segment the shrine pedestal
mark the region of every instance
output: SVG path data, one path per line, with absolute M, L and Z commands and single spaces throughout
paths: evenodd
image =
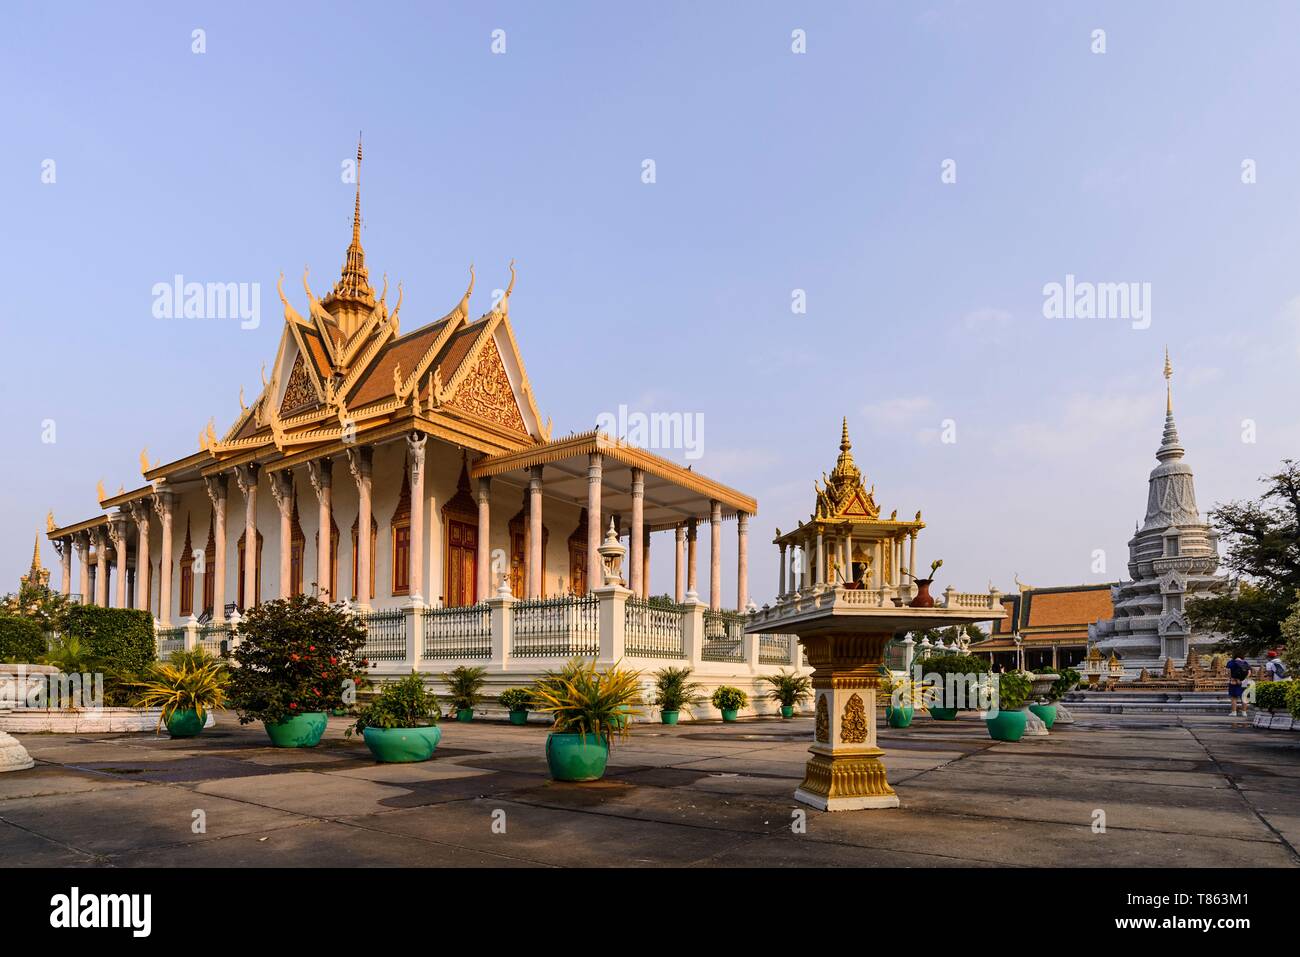
M 808 662 L 814 669 L 812 677 L 815 711 L 814 737 L 802 784 L 794 792 L 795 799 L 819 810 L 836 811 L 898 807 L 900 801 L 887 779 L 883 750 L 877 744 L 876 706 L 885 648 L 897 633 L 1003 618 L 1003 611 L 995 596 L 987 599 L 989 608 L 982 610 L 971 606 L 918 608 L 882 605 L 867 592 L 836 587 L 805 595 L 799 594 L 752 614 L 745 628 L 750 633 L 796 634 L 803 644 Z

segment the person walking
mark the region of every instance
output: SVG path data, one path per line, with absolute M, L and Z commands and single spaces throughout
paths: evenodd
M 1267 659 L 1265 670 L 1267 676 L 1270 681 L 1280 681 L 1285 679 L 1287 675 L 1287 669 L 1275 650 L 1269 650 L 1266 655 Z
M 1227 669 L 1229 677 L 1228 691 L 1230 704 L 1230 716 L 1240 715 L 1246 717 L 1246 710 L 1244 698 L 1245 680 L 1250 676 L 1250 664 L 1238 654 L 1227 662 Z

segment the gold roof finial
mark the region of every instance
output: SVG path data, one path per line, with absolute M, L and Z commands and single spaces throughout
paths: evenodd
M 847 424 L 847 416 L 843 417 L 842 432 L 842 438 L 840 446 L 840 450 L 843 452 L 847 452 L 851 450 L 851 444 Z
M 1172 392 L 1171 388 L 1172 372 L 1172 367 L 1168 349 L 1166 345 L 1165 352 L 1165 361 L 1163 374 L 1167 381 L 1167 414 L 1172 414 Z
M 52 532 L 57 527 L 53 511 L 50 509 L 47 514 L 47 532 Z
M 360 196 L 362 153 L 362 136 L 360 130 L 358 136 L 356 175 L 356 183 L 354 217 L 352 239 L 353 245 L 359 245 L 360 219 Z
M 360 198 L 362 150 L 361 136 L 359 132 L 357 151 L 356 186 L 351 241 L 347 249 L 340 279 L 322 303 L 328 306 L 340 300 L 362 303 L 372 308 L 375 304 L 374 290 L 369 283 L 364 254 L 360 241 L 361 211 Z
M 42 568 L 40 555 L 39 532 L 35 537 L 34 551 L 31 568 L 33 574 L 38 573 Z

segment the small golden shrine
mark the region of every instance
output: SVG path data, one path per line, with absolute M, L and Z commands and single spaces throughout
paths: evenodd
M 25 589 L 29 586 L 39 588 L 49 588 L 50 570 L 42 566 L 40 555 L 40 539 L 38 533 L 35 539 L 34 551 L 30 568 L 28 574 L 20 578 L 20 586 Z
M 909 587 L 914 579 L 916 534 L 925 527 L 918 510 L 913 520 L 899 520 L 897 509 L 884 519 L 875 498 L 875 486 L 868 488 L 852 456 L 847 417 L 843 421 L 839 456 L 829 476 L 823 473 L 821 482 L 814 480 L 815 506 L 808 522 L 800 522 L 794 530 L 782 534 L 779 528 L 773 542 L 783 553 L 781 591 L 782 596 L 818 586 L 843 585 L 851 589 Z M 786 580 L 786 552 L 803 558 Z M 910 551 L 904 556 L 904 542 L 910 543 Z

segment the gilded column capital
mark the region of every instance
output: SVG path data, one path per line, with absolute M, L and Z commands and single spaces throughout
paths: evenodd
M 163 487 L 157 487 L 152 497 L 153 508 L 161 520 L 168 523 L 171 519 L 175 497 L 173 493 Z
M 355 482 L 360 486 L 364 481 L 368 481 L 372 475 L 373 454 L 370 446 L 364 447 L 349 447 L 345 452 L 349 469 Z
M 237 486 L 246 499 L 257 489 L 258 467 L 254 462 L 243 466 L 236 467 L 235 475 Z
M 147 535 L 149 524 L 150 504 L 145 501 L 132 502 L 130 508 L 131 516 L 136 524 L 138 529 Z
M 205 476 L 204 481 L 205 489 L 214 509 L 220 511 L 227 495 L 227 481 L 225 475 L 216 475 L 214 476 Z
M 332 486 L 332 461 L 328 459 L 322 459 L 307 462 L 309 480 L 316 495 L 318 502 L 323 504 L 325 496 Z
M 293 482 L 291 472 L 287 471 L 272 474 L 269 484 L 271 494 L 282 517 L 287 518 L 291 516 L 293 504 Z

